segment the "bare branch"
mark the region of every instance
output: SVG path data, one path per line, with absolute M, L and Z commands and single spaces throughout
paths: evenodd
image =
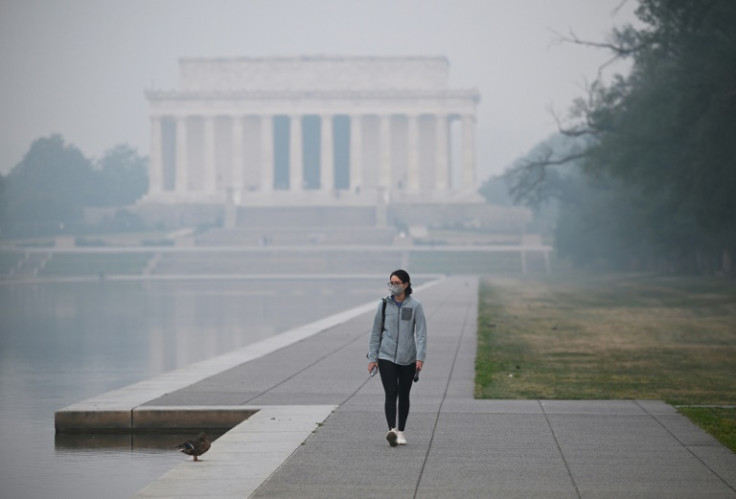
M 651 45 L 651 40 L 639 40 L 639 44 L 628 43 L 598 42 L 580 39 L 571 28 L 568 35 L 566 36 L 554 30 L 550 30 L 557 38 L 551 42 L 558 44 L 569 43 L 582 46 L 608 50 L 613 53 L 613 57 L 605 63 L 599 70 L 599 74 L 605 68 L 617 60 L 633 56 L 641 51 Z M 618 7 L 623 7 L 623 3 Z M 619 34 L 615 30 L 614 33 Z
M 577 153 L 571 153 L 561 157 L 554 158 L 555 151 L 547 146 L 544 151 L 539 155 L 538 159 L 525 161 L 505 174 L 505 178 L 509 186 L 509 191 L 515 202 L 524 202 L 529 205 L 538 205 L 550 195 L 545 185 L 549 167 L 564 165 L 583 158 L 587 156 L 587 149 Z
M 549 111 L 555 121 L 558 132 L 563 135 L 573 138 L 578 137 L 589 136 L 587 135 L 594 136 L 599 132 L 587 123 L 588 127 L 583 127 L 577 126 L 569 128 L 565 126 L 560 118 L 557 114 L 553 109 L 549 109 Z
M 628 2 L 628 0 L 622 0 L 617 7 L 614 8 L 612 12 L 612 15 L 617 15 L 620 11 Z
M 588 152 L 584 151 L 584 152 L 570 154 L 563 157 L 557 159 L 553 159 L 549 158 L 543 163 L 539 162 L 533 162 L 530 164 L 534 165 L 547 167 L 552 166 L 557 166 L 566 164 L 586 157 Z
M 629 47 L 619 44 L 615 44 L 607 42 L 594 42 L 580 39 L 571 29 L 568 37 L 560 35 L 560 43 L 571 43 L 583 46 L 606 49 L 611 51 L 615 54 L 615 58 L 620 58 L 629 56 L 639 51 L 644 45 L 640 45 Z

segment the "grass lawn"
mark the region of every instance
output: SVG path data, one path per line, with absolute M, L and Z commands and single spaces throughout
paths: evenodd
M 736 408 L 706 407 L 680 407 L 679 411 L 685 415 L 709 433 L 713 435 L 722 443 L 734 452 L 736 452 Z
M 606 275 L 576 273 L 535 280 L 491 277 L 481 280 L 479 305 L 475 395 L 479 398 L 515 399 L 659 399 L 674 405 L 736 406 L 736 282 L 721 279 L 638 275 Z M 732 439 L 734 414 L 727 409 L 721 414 L 727 428 L 730 417 Z

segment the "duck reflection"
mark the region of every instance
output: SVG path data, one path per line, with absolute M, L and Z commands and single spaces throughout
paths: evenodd
M 170 452 L 180 443 L 192 438 L 192 430 L 159 430 L 155 431 L 135 432 L 57 432 L 55 436 L 55 449 L 57 453 L 62 452 L 87 451 L 98 450 L 128 452 L 133 451 L 151 451 Z M 214 441 L 228 431 L 222 428 L 216 429 L 207 428 L 206 431 L 211 440 Z

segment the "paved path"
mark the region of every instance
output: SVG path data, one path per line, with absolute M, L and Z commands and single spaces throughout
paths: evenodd
M 202 463 L 185 462 L 141 492 L 139 497 L 182 497 L 188 494 L 222 497 L 294 497 L 305 498 L 384 497 L 615 498 L 628 497 L 736 498 L 736 456 L 667 405 L 658 401 L 526 401 L 478 400 L 473 399 L 477 301 L 477 279 L 457 276 L 417 291 L 428 317 L 428 356 L 424 371 L 412 391 L 412 406 L 406 433 L 409 445 L 392 448 L 386 443 L 380 380 L 366 376 L 367 331 L 374 312 L 365 312 L 314 335 L 145 403 L 144 407 L 252 406 L 264 409 L 216 442 Z

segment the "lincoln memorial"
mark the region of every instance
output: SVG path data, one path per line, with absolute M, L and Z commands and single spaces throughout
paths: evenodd
M 149 103 L 151 131 L 150 186 L 146 201 L 158 204 L 233 204 L 237 206 L 365 206 L 377 204 L 458 203 L 477 201 L 476 146 L 476 108 L 480 98 L 478 90 L 449 88 L 449 61 L 444 57 L 368 57 L 304 56 L 300 57 L 184 58 L 179 61 L 180 89 L 172 91 L 149 90 L 145 93 Z

